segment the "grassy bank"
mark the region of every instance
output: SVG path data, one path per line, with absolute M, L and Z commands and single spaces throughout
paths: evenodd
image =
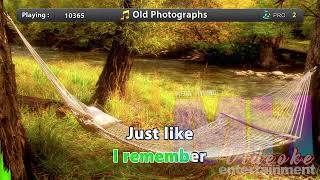
M 118 148 L 122 151 L 135 151 L 130 147 L 104 139 L 83 129 L 72 115 L 61 117 L 56 116 L 56 107 L 37 112 L 30 111 L 26 107 L 22 107 L 22 120 L 27 132 L 28 139 L 39 165 L 38 178 L 58 177 L 62 179 L 70 179 L 79 178 L 88 179 L 92 178 L 99 179 L 119 178 L 128 179 L 138 178 L 143 179 L 154 179 L 158 178 L 167 179 L 177 178 L 182 179 L 188 178 L 193 179 L 205 178 L 210 179 L 224 179 L 228 177 L 232 179 L 248 179 L 265 178 L 269 176 L 256 175 L 227 176 L 218 174 L 219 165 L 206 164 L 112 164 L 112 149 Z M 192 99 L 200 104 L 209 122 L 216 114 L 218 101 L 222 97 L 233 97 L 239 95 L 233 90 L 225 88 L 215 94 L 205 94 L 197 96 L 201 90 L 201 81 L 197 84 L 186 86 L 159 76 L 147 76 L 132 72 L 128 84 L 126 96 L 121 98 L 116 94 L 113 95 L 104 108 L 110 114 L 122 120 L 125 124 L 143 128 L 169 125 L 174 123 L 174 112 L 181 99 Z M 48 63 L 52 70 L 71 93 L 84 102 L 87 103 L 94 90 L 95 84 L 102 69 L 101 66 L 92 65 L 79 58 L 72 61 L 57 61 Z M 16 76 L 19 94 L 59 100 L 59 96 L 45 77 L 37 65 L 31 58 L 20 56 L 14 56 L 13 60 L 16 65 Z M 182 92 L 188 92 L 194 95 L 189 97 L 180 97 L 176 95 Z M 281 177 L 281 179 L 289 179 L 289 177 Z
M 132 73 L 128 83 L 127 92 L 125 97 L 120 97 L 115 93 L 105 106 L 105 110 L 114 116 L 124 121 L 125 123 L 138 125 L 143 128 L 151 126 L 162 126 L 173 121 L 173 113 L 177 100 L 185 98 L 176 95 L 186 92 L 195 96 L 190 97 L 192 99 L 200 99 L 208 119 L 212 119 L 215 115 L 217 107 L 211 106 L 218 101 L 221 96 L 235 96 L 236 94 L 230 88 L 225 88 L 218 94 L 209 94 L 196 97 L 201 90 L 201 80 L 198 84 L 190 85 L 182 85 L 160 76 L 152 77 L 146 76 L 136 73 Z M 70 92 L 82 101 L 86 103 L 88 102 L 95 89 L 95 84 L 103 67 L 91 65 L 81 60 L 76 60 L 69 62 L 58 61 L 50 63 L 50 68 L 58 77 Z M 13 58 L 16 65 L 16 76 L 18 87 L 18 93 L 22 95 L 33 96 L 57 100 L 60 100 L 59 96 L 37 65 L 32 59 L 19 56 Z
M 47 176 L 51 175 L 63 178 L 86 177 L 113 177 L 132 178 L 136 177 L 145 178 L 152 178 L 163 177 L 167 178 L 176 177 L 185 177 L 192 178 L 207 177 L 216 173 L 213 167 L 201 165 L 154 165 L 112 164 L 112 148 L 119 148 L 123 150 L 131 148 L 126 146 L 108 141 L 94 134 L 84 130 L 71 115 L 62 118 L 56 116 L 55 107 L 41 112 L 30 112 L 25 106 L 22 110 L 23 123 L 26 128 L 28 137 L 40 165 L 44 170 L 43 174 Z M 125 97 L 121 98 L 115 93 L 105 106 L 107 112 L 120 119 L 127 125 L 132 125 L 143 128 L 150 127 L 159 127 L 173 123 L 173 115 L 174 109 L 179 98 L 177 94 L 188 91 L 192 94 L 198 94 L 197 92 L 201 90 L 201 83 L 186 87 L 164 78 L 158 77 L 153 78 L 133 73 L 128 83 L 127 93 Z M 89 98 L 93 94 L 95 83 L 103 67 L 91 65 L 81 60 L 76 60 L 73 62 L 68 62 L 58 61 L 50 63 L 50 67 L 69 91 L 84 102 L 88 102 Z M 18 87 L 18 94 L 59 100 L 59 97 L 49 82 L 38 67 L 31 58 L 16 55 L 13 59 L 16 66 L 16 76 Z M 226 88 L 219 95 L 204 95 L 200 97 L 187 97 L 193 99 L 200 99 L 201 103 L 206 115 L 207 119 L 212 120 L 216 112 L 216 107 L 211 105 L 216 103 L 221 96 L 237 96 L 231 90 Z
M 294 51 L 307 53 L 308 50 L 310 45 L 310 40 L 303 40 L 289 39 L 285 39 L 287 40 L 283 40 L 285 41 L 281 43 L 280 48 L 282 48 L 290 50 L 294 50 Z

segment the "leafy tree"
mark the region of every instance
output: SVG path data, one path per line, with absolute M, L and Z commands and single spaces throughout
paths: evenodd
M 283 38 L 287 38 L 291 36 L 291 32 L 295 25 L 287 23 L 271 22 L 267 22 L 263 23 L 259 22 L 260 23 L 239 23 L 239 34 L 235 34 L 240 38 L 253 39 L 250 41 L 259 43 L 260 47 L 260 53 L 259 51 L 260 56 L 259 61 L 262 67 L 270 67 L 278 63 L 274 54 L 274 50 L 278 48 Z M 275 2 L 271 1 L 259 0 L 256 5 L 257 8 L 274 7 L 276 6 Z M 284 6 L 282 3 L 282 7 Z
M 131 57 L 131 51 L 129 47 L 131 46 L 131 40 L 126 35 L 126 29 L 127 23 L 121 22 L 117 27 L 112 44 L 110 52 L 109 52 L 107 60 L 102 72 L 96 85 L 97 87 L 95 92 L 91 99 L 91 103 L 97 104 L 101 106 L 105 105 L 106 101 L 110 96 L 113 92 L 119 91 L 121 95 L 124 95 L 126 90 L 126 83 L 129 77 L 133 61 Z M 132 0 L 123 0 L 123 8 L 132 8 Z

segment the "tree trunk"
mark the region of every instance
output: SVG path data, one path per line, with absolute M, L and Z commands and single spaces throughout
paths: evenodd
M 275 50 L 279 49 L 280 46 L 283 39 L 283 35 L 280 35 L 275 38 L 274 39 L 273 46 L 273 50 Z
M 267 68 L 271 67 L 273 65 L 277 64 L 277 63 L 274 56 L 273 49 L 273 42 L 271 38 L 262 38 L 260 41 L 260 62 L 262 67 L 266 67 Z
M 26 140 L 25 136 L 25 132 L 20 121 L 20 114 L 18 109 L 17 98 L 15 75 L 14 68 L 11 57 L 11 52 L 6 35 L 5 30 L 6 21 L 5 17 L 3 13 L 3 0 L 0 0 L 0 132 L 1 152 L 3 155 L 4 163 L 5 167 L 11 171 L 12 179 L 16 179 L 18 180 L 31 178 L 31 172 L 27 163 L 29 163 L 25 146 Z
M 318 13 L 318 17 L 316 18 L 315 29 L 315 30 L 312 37 L 309 50 L 307 54 L 306 66 L 306 70 L 308 70 L 312 68 L 316 65 L 318 65 L 320 61 L 319 62 L 320 56 L 320 17 L 320 13 Z M 318 0 L 317 4 L 317 8 L 316 12 L 320 12 L 320 0 Z
M 129 73 L 130 73 L 133 61 L 131 57 L 131 53 L 129 49 L 130 44 L 129 40 L 125 36 L 125 23 L 121 23 L 117 26 L 111 49 L 108 55 L 106 63 L 102 72 L 96 85 L 97 87 L 95 92 L 91 99 L 91 104 L 97 104 L 102 107 L 105 105 L 106 101 L 113 92 L 119 91 L 121 96 L 125 94 L 126 87 L 126 83 L 129 77 Z M 124 8 L 131 8 L 132 6 L 131 0 L 124 0 L 123 4 Z
M 312 101 L 312 122 L 313 144 L 313 150 L 316 162 L 319 164 L 320 162 L 320 144 L 319 140 L 320 134 L 319 127 L 320 129 L 320 110 L 319 112 L 320 106 L 320 69 L 319 65 L 320 61 L 320 0 L 317 1 L 316 11 L 314 12 L 318 12 L 318 16 L 316 18 L 315 26 L 315 30 L 311 40 L 310 48 L 308 52 L 306 64 L 306 70 L 308 70 L 318 65 L 317 71 L 315 73 L 312 78 L 311 83 L 311 88 L 310 86 Z

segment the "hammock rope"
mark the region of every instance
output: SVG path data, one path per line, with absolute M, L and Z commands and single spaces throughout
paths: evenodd
M 164 140 L 160 138 L 160 140 L 125 140 L 129 127 L 123 124 L 116 118 L 111 116 L 92 106 L 88 106 L 84 104 L 72 95 L 68 91 L 53 73 L 20 31 L 11 18 L 7 16 L 9 20 L 27 48 L 48 79 L 50 81 L 65 103 L 71 110 L 81 124 L 95 127 L 101 135 L 110 140 L 128 144 L 141 149 L 156 152 L 168 152 L 175 151 L 182 147 L 186 151 L 191 152 L 195 151 L 207 152 L 207 157 L 216 158 L 221 158 L 229 156 L 255 152 L 294 142 L 301 137 L 307 107 L 309 100 L 308 94 L 310 85 L 311 77 L 315 68 L 305 73 L 300 79 L 292 81 L 283 87 L 263 96 L 253 98 L 250 103 L 249 118 L 246 111 L 245 99 L 241 98 L 221 98 L 217 109 L 219 113 L 213 122 L 205 124 L 198 128 L 193 130 L 195 138 L 191 141 L 184 141 Z M 177 106 L 192 107 L 196 109 L 201 109 L 201 103 L 182 100 L 177 100 Z M 183 117 L 183 112 L 174 112 L 178 116 Z M 160 137 L 164 137 L 161 130 Z

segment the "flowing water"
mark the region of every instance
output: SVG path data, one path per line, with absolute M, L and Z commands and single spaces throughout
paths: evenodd
M 205 66 L 204 64 L 194 63 L 189 61 L 154 59 L 146 59 L 136 58 L 133 67 L 132 72 L 136 72 L 151 77 L 151 78 L 156 76 L 171 80 L 184 85 L 192 85 L 197 84 L 201 81 L 202 90 L 218 90 L 222 87 L 228 87 L 235 90 L 239 93 L 244 96 L 262 95 L 268 92 L 272 89 L 279 86 L 284 85 L 287 81 L 271 78 L 261 78 L 253 76 L 247 77 L 242 77 L 234 75 L 234 69 L 223 68 L 215 66 Z M 79 59 L 95 65 L 104 65 L 106 55 L 104 53 L 96 52 L 68 52 L 60 51 L 44 48 L 35 48 L 43 59 L 49 61 L 61 60 L 72 61 Z M 25 48 L 17 47 L 13 47 L 13 54 L 20 55 L 30 56 L 30 55 Z

